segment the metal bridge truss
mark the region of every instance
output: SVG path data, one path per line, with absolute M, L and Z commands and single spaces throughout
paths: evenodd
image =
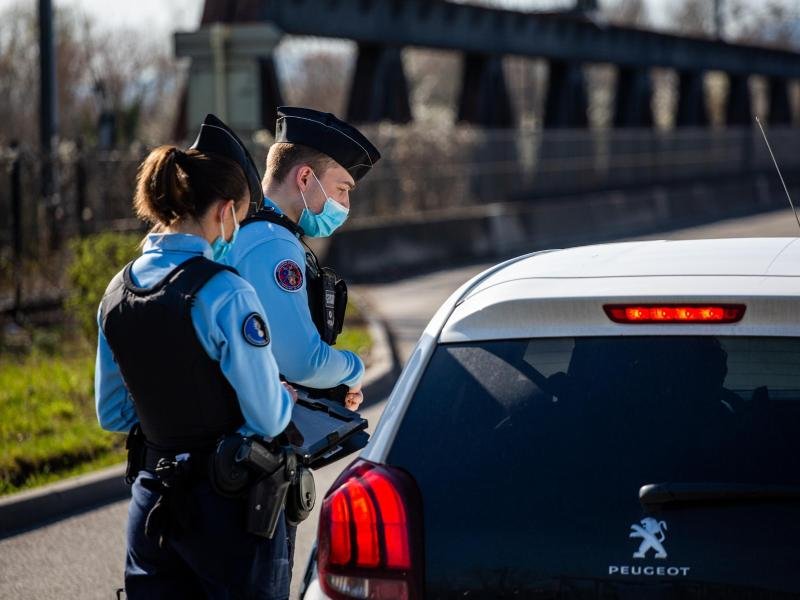
M 345 118 L 357 122 L 376 122 L 385 119 L 403 123 L 411 119 L 407 81 L 400 56 L 403 47 L 412 46 L 461 51 L 463 56 L 462 83 L 457 112 L 460 121 L 491 128 L 514 127 L 515 120 L 502 67 L 502 56 L 511 55 L 548 59 L 550 73 L 545 109 L 545 128 L 585 128 L 587 104 L 583 65 L 608 62 L 619 68 L 614 123 L 617 127 L 648 127 L 654 123 L 650 108 L 652 92 L 651 67 L 673 68 L 678 74 L 679 92 L 676 126 L 702 126 L 708 124 L 703 91 L 703 73 L 713 70 L 728 73 L 730 85 L 727 103 L 727 124 L 735 125 L 750 123 L 752 112 L 748 80 L 751 75 L 765 76 L 770 91 L 769 121 L 774 124 L 791 124 L 792 114 L 789 98 L 789 82 L 800 75 L 800 54 L 786 51 L 607 25 L 578 16 L 526 13 L 430 0 L 206 0 L 203 22 L 269 22 L 283 33 L 349 39 L 358 43 L 358 56 Z M 272 115 L 281 98 L 271 57 L 263 60 L 261 98 L 263 115 Z M 262 125 L 271 127 L 269 118 Z

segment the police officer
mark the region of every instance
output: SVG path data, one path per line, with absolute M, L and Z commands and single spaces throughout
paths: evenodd
M 232 269 L 218 263 L 231 248 L 250 202 L 262 198 L 257 171 L 239 138 L 218 119 L 209 114 L 194 145 L 186 151 L 166 145 L 153 150 L 139 168 L 134 204 L 138 216 L 156 226 L 144 243 L 143 253 L 111 281 L 100 306 L 95 392 L 98 418 L 103 429 L 132 432 L 128 441 L 140 439 L 130 475 L 134 479 L 129 510 L 125 583 L 128 598 L 288 598 L 288 551 L 283 518 L 272 540 L 245 532 L 244 499 L 221 496 L 210 487 L 208 466 L 218 438 L 237 431 L 244 435 L 277 436 L 288 424 L 296 394 L 281 382 L 271 349 L 270 328 L 262 306 L 253 288 Z
M 346 287 L 331 270 L 322 268 L 311 250 L 302 243 L 302 237 L 327 237 L 346 221 L 350 205 L 349 195 L 357 183 L 380 158 L 379 152 L 358 130 L 330 114 L 304 108 L 279 107 L 275 142 L 269 150 L 263 182 L 264 198 L 260 208 L 243 226 L 237 244 L 227 260 L 252 284 L 262 302 L 270 310 L 274 355 L 281 373 L 288 381 L 313 389 L 322 390 L 346 386 L 345 405 L 354 411 L 362 403 L 361 382 L 365 366 L 355 353 L 331 347 L 341 327 L 346 299 Z

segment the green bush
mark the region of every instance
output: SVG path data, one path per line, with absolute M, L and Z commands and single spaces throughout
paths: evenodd
M 131 233 L 116 233 L 110 232 L 93 235 L 72 242 L 71 247 L 74 257 L 68 271 L 70 291 L 66 301 L 66 308 L 77 322 L 87 339 L 92 340 L 97 336 L 96 320 L 99 303 L 108 284 L 115 274 L 128 262 L 137 256 L 141 235 Z

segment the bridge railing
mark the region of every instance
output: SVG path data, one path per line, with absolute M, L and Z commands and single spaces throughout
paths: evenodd
M 433 130 L 421 126 L 379 126 L 364 128 L 384 156 L 353 195 L 352 220 L 364 224 L 401 215 L 435 218 L 436 214 L 453 214 L 495 202 L 537 202 L 596 192 L 695 183 L 709 183 L 720 179 L 745 178 L 774 169 L 759 134 L 750 127 L 724 130 L 688 129 L 661 132 L 651 130 L 559 131 L 544 130 L 490 131 L 461 127 Z M 125 151 L 102 152 L 83 150 L 65 143 L 57 158 L 58 196 L 43 201 L 39 184 L 40 157 L 33 151 L 0 149 L 0 267 L 7 259 L 16 236 L 22 235 L 22 247 L 27 256 L 45 256 L 48 250 L 72 236 L 104 230 L 144 229 L 133 216 L 131 205 L 136 169 L 147 151 L 140 147 Z M 790 175 L 800 169 L 800 134 L 797 129 L 773 127 L 768 134 L 785 174 Z M 267 148 L 257 147 L 253 155 L 262 166 Z M 15 204 L 20 208 L 20 224 L 16 230 L 13 217 Z M 14 168 L 20 183 L 16 191 L 11 181 Z
M 353 219 L 368 221 L 373 217 L 452 211 L 493 202 L 529 202 L 587 193 L 657 186 L 669 187 L 678 184 L 707 183 L 732 177 L 745 178 L 774 168 L 759 133 L 750 127 L 724 130 L 686 129 L 663 132 L 648 130 L 562 131 L 483 131 L 456 128 L 438 137 L 425 131 L 380 127 L 369 132 L 385 155 L 354 196 Z M 800 134 L 792 128 L 771 128 L 769 136 L 783 170 L 790 173 L 800 168 Z

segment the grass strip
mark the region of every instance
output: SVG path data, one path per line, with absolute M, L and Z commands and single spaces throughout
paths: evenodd
M 61 331 L 37 330 L 31 334 L 33 349 L 16 353 L 0 350 L 0 495 L 5 495 L 95 470 L 125 460 L 124 435 L 101 430 L 96 419 L 93 390 L 95 345 L 81 341 L 78 334 L 65 334 Z M 351 301 L 348 306 L 343 333 L 338 338 L 336 349 L 356 351 L 367 363 L 372 342 L 366 323 L 356 303 Z
M 97 424 L 94 407 L 93 390 L 94 355 L 84 346 L 67 356 L 50 356 L 37 352 L 20 358 L 3 354 L 0 360 L 0 494 L 8 494 L 65 476 L 86 471 L 81 466 L 98 461 L 106 466 L 120 459 L 124 441 L 124 436 L 103 431 Z

